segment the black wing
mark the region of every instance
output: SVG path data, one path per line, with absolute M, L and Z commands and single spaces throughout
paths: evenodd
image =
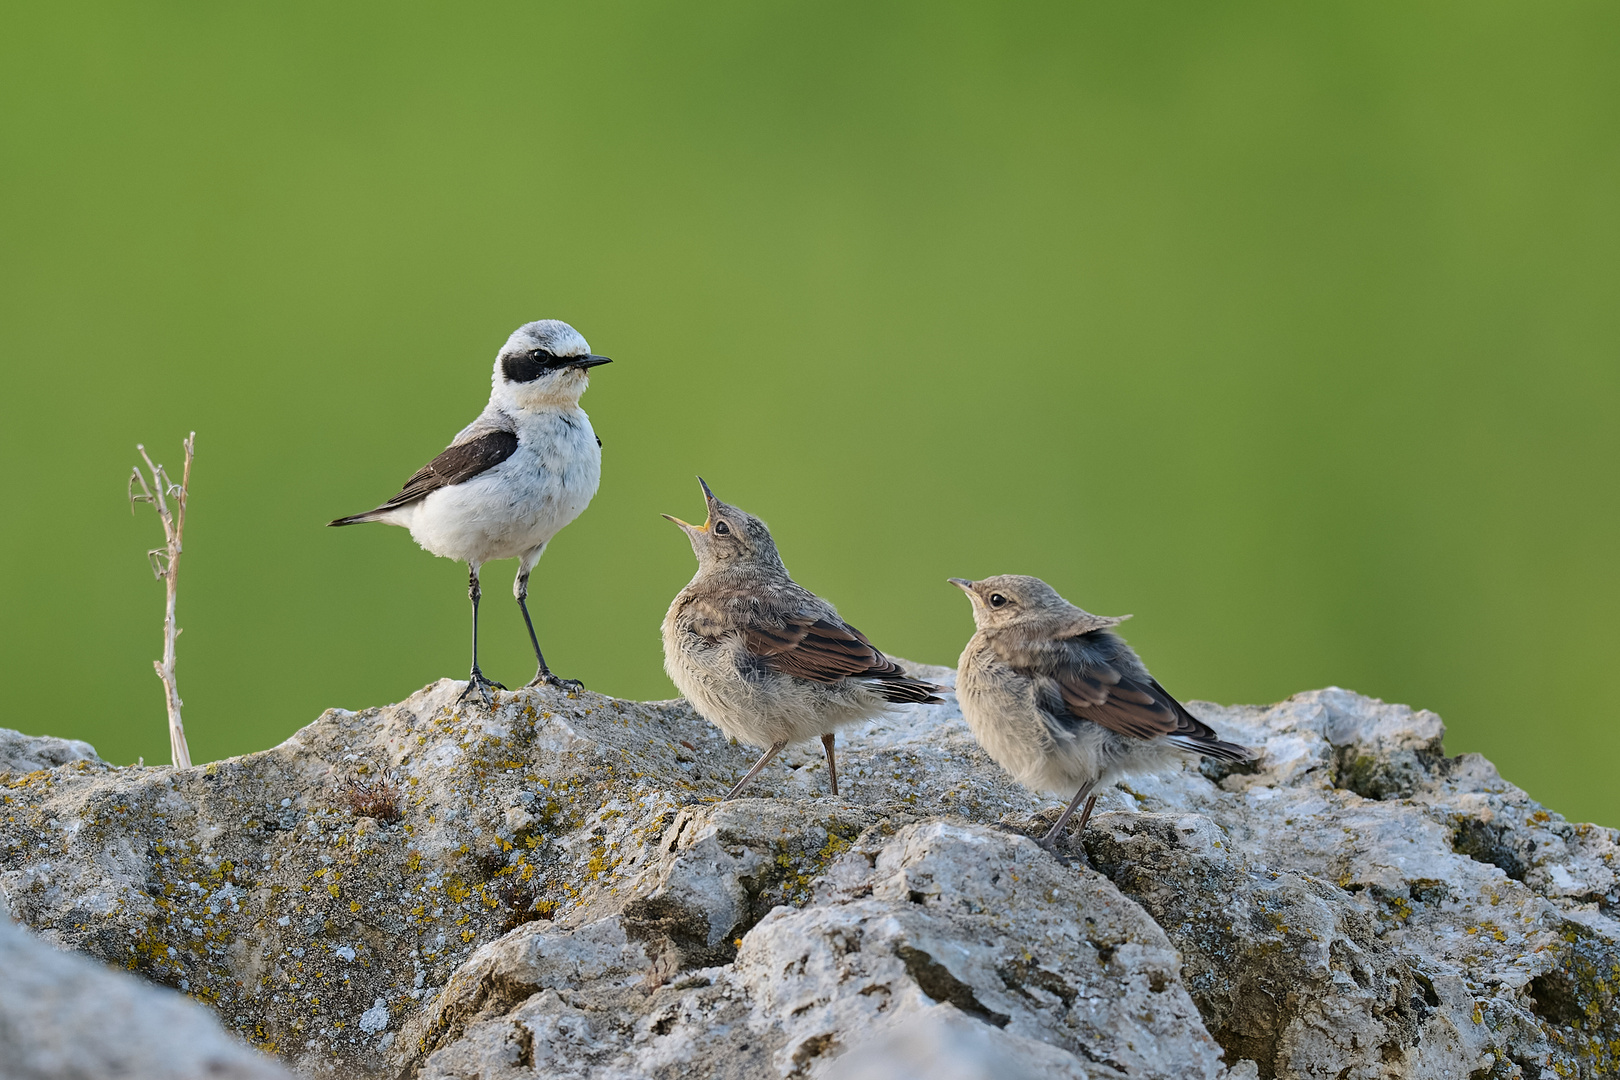
M 516 451 L 518 444 L 517 434 L 509 431 L 496 430 L 449 447 L 411 477 L 397 494 L 372 511 L 333 521 L 331 525 L 343 525 L 369 520 L 379 511 L 394 509 L 421 500 L 434 491 L 464 482 L 502 463 Z
M 518 436 L 511 431 L 493 431 L 448 448 L 412 476 L 400 491 L 379 508 L 395 508 L 421 499 L 436 490 L 462 483 L 502 463 L 517 450 Z

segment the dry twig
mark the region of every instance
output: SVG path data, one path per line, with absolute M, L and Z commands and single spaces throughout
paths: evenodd
M 181 553 L 190 476 L 194 455 L 195 431 L 183 441 L 185 459 L 181 484 L 174 484 L 163 467 L 154 463 L 142 444 L 136 445 L 152 478 L 150 486 L 138 465 L 133 469 L 128 491 L 133 513 L 136 501 L 154 504 L 165 534 L 165 546 L 147 552 L 155 576 L 166 583 L 163 660 L 154 662 L 154 667 L 165 688 L 172 761 L 176 767 L 190 768 L 191 761 L 181 718 L 181 702 L 175 679 L 175 644 L 180 632 L 176 624 L 177 575 Z

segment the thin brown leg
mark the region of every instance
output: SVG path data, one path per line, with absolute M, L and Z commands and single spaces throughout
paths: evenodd
M 1091 795 L 1088 799 L 1082 812 L 1078 823 L 1075 828 L 1075 833 L 1083 832 L 1086 824 L 1093 811 L 1097 796 Z
M 821 738 L 823 744 L 829 771 L 830 795 L 835 796 L 839 795 L 834 752 L 835 734 L 826 732 Z
M 1095 780 L 1083 785 L 1045 836 L 1036 843 L 1056 855 L 1056 839 L 1063 830 L 1083 800 L 1087 798 L 1095 785 Z M 1089 816 L 1091 803 L 1087 803 L 1086 815 Z
M 785 740 L 776 742 L 770 746 L 751 769 L 721 801 L 727 801 L 735 797 L 780 751 L 786 744 Z

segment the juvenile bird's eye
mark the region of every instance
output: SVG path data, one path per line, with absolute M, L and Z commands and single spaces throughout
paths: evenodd
M 997 608 L 1004 606 L 1007 602 L 1007 598 L 999 593 L 992 593 L 989 599 L 990 606 Z
M 729 535 L 731 530 L 728 524 L 723 520 L 715 523 L 713 530 L 716 535 Z

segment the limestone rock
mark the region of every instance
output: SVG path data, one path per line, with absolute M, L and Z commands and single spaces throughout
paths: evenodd
M 976 1022 L 949 1005 L 935 1005 L 839 1057 L 827 1074 L 828 1080 L 1084 1080 L 1088 1075 L 1072 1055 L 1065 1054 L 1041 1042 L 1009 1035 L 1002 1029 Z
M 481 950 L 439 997 L 435 1011 L 407 1033 L 432 1052 L 420 1068 L 422 1077 L 518 1078 L 542 1067 L 552 1077 L 669 1077 L 729 1058 L 738 1076 L 791 1075 L 822 1068 L 850 1045 L 947 1006 L 952 1016 L 990 1027 L 1034 1061 L 1066 1061 L 1073 1075 L 1215 1077 L 1225 1071 L 1177 975 L 1178 957 L 1158 927 L 1098 873 L 1066 870 L 1026 840 L 992 830 L 935 821 L 890 830 L 876 825 L 845 846 L 827 893 L 803 907 L 776 906 L 740 939 L 734 964 L 677 972 L 661 970 L 632 939 L 636 923 L 621 913 L 572 932 L 558 928 L 527 930 Z M 706 807 L 670 828 L 672 845 L 686 832 L 714 835 L 706 820 L 717 808 L 733 818 L 770 817 L 775 807 Z M 707 864 L 699 838 L 685 850 Z
M 101 760 L 89 743 L 50 736 L 29 736 L 13 730 L 0 728 L 0 776 L 9 773 L 27 773 L 80 761 L 101 764 Z
M 285 1080 L 290 1075 L 271 1059 L 257 1053 L 225 1035 L 210 1012 L 179 995 L 109 969 L 86 958 L 57 949 L 15 926 L 0 912 L 0 1076 L 10 1080 L 102 1080 L 115 1075 L 160 1080 Z
M 198 769 L 116 768 L 89 757 L 10 777 L 0 791 L 0 885 L 15 914 L 55 941 L 189 992 L 249 1039 L 310 1075 L 651 1078 L 904 1075 L 979 1076 L 1190 1077 L 1597 1076 L 1620 1066 L 1620 843 L 1614 830 L 1569 823 L 1529 799 L 1478 756 L 1444 757 L 1438 717 L 1329 688 L 1264 708 L 1193 705 L 1226 736 L 1261 748 L 1258 761 L 1238 767 L 1198 763 L 1106 793 L 1066 868 L 1026 838 L 1055 815 L 1055 800 L 1021 791 L 975 745 L 954 704 L 908 707 L 840 736 L 841 799 L 828 798 L 819 747 L 790 748 L 762 774 L 746 800 L 713 802 L 753 762 L 754 748 L 733 746 L 682 702 L 636 703 L 542 688 L 500 695 L 496 708 L 456 706 L 461 684 L 444 680 L 387 709 L 329 712 L 277 748 Z

